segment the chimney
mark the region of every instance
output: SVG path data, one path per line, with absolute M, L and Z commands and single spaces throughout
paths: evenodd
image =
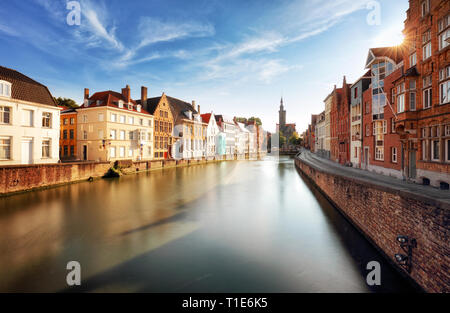
M 192 107 L 195 111 L 195 104 L 196 104 L 194 99 L 193 101 L 192 99 Z
M 89 90 L 90 89 L 86 88 L 84 90 L 84 99 L 88 99 L 89 97 Z
M 200 105 L 197 106 L 198 110 L 197 108 L 198 114 L 200 114 Z
M 130 89 L 129 85 L 126 85 L 126 87 L 122 89 L 122 94 L 125 98 L 126 99 L 126 103 L 129 104 L 130 102 Z
M 145 107 L 147 100 L 147 87 L 142 86 L 141 89 L 141 104 L 144 108 Z

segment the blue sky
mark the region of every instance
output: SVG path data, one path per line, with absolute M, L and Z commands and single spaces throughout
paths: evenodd
M 205 0 L 137 0 L 81 1 L 81 25 L 67 25 L 66 0 L 25 0 L 21 1 L 3 1 L 0 11 L 0 65 L 16 69 L 48 86 L 54 96 L 71 97 L 81 104 L 84 87 L 90 88 L 92 92 L 112 89 L 118 91 L 129 83 L 134 98 L 140 98 L 140 85 L 149 87 L 149 96 L 158 96 L 163 93 L 188 101 L 194 100 L 201 105 L 201 111 L 238 116 L 261 116 L 265 130 L 274 131 L 278 116 L 278 108 L 281 95 L 284 99 L 288 122 L 296 122 L 299 133 L 306 128 L 312 113 L 320 113 L 324 108 L 323 101 L 335 84 L 342 84 L 342 76 L 347 75 L 347 82 L 353 82 L 363 74 L 365 61 L 369 47 L 396 45 L 401 42 L 401 34 L 409 0 L 377 0 L 380 5 L 380 25 L 368 25 L 367 16 L 373 11 L 366 7 L 370 0 L 277 0 L 271 1 L 253 0 L 227 1 Z

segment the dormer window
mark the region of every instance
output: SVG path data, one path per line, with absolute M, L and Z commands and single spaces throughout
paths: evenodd
M 119 108 L 123 108 L 124 102 L 121 100 L 118 101 L 118 106 Z
M 128 110 L 133 110 L 133 105 L 132 104 L 128 104 Z
M 11 83 L 6 81 L 1 81 L 0 79 L 0 96 L 6 97 L 10 98 L 11 96 Z
M 429 0 L 424 0 L 426 1 L 422 1 L 421 5 L 422 17 L 428 14 L 429 12 Z

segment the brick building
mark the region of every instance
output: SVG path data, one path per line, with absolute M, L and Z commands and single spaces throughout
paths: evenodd
M 61 125 L 60 126 L 61 131 L 59 143 L 60 147 L 60 160 L 75 160 L 77 157 L 77 112 L 75 108 L 65 108 L 60 114 Z
M 338 156 L 338 160 L 340 164 L 348 164 L 350 161 L 350 103 L 350 90 L 351 84 L 347 84 L 345 75 L 343 79 L 342 92 L 339 98 L 338 96 L 337 117 L 337 131 L 338 149 L 339 153 Z

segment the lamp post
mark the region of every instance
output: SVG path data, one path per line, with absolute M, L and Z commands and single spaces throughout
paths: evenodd
M 408 236 L 403 235 L 399 235 L 396 240 L 400 244 L 400 248 L 402 249 L 405 254 L 399 253 L 395 254 L 394 257 L 396 261 L 401 267 L 405 268 L 408 273 L 411 273 L 412 261 L 412 249 L 417 247 L 417 244 L 416 239 L 412 238 L 408 238 Z

